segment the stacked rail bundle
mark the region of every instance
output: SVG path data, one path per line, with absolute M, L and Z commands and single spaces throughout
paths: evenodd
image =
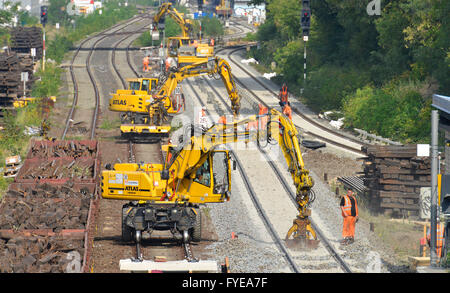
M 70 272 L 79 271 L 88 272 L 94 232 L 94 225 L 98 203 L 98 169 L 100 165 L 100 157 L 97 141 L 33 141 L 27 157 L 14 182 L 10 184 L 9 189 L 0 204 L 0 252 L 0 272 Z M 84 166 L 88 166 L 89 171 L 82 176 L 80 172 Z M 80 168 L 76 171 L 77 163 Z M 46 165 L 41 168 L 36 166 Z
M 36 79 L 33 75 L 33 65 L 31 57 L 26 54 L 18 54 L 14 52 L 5 52 L 0 54 L 0 106 L 4 106 L 11 107 L 15 99 L 24 95 L 23 83 L 21 80 L 21 72 L 28 72 L 28 80 L 26 83 L 26 88 L 25 95 L 29 95 L 31 91 L 31 85 Z
M 421 187 L 429 187 L 431 178 L 431 165 L 429 157 L 417 157 L 417 145 L 405 145 L 403 146 L 374 146 L 362 147 L 362 151 L 368 155 L 364 160 L 364 184 L 369 191 L 370 200 L 370 204 L 373 209 L 379 212 L 383 212 L 388 215 L 405 217 L 406 216 L 419 217 L 421 204 L 420 201 L 420 191 Z
M 35 58 L 38 59 L 42 58 L 43 52 L 43 33 L 41 27 L 16 27 L 11 30 L 11 50 L 15 52 L 20 53 L 31 54 L 31 48 L 36 48 L 36 54 Z

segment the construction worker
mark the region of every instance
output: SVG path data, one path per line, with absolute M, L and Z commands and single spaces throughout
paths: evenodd
M 259 129 L 265 129 L 268 121 L 269 116 L 264 116 L 259 119 L 260 122 Z M 268 113 L 268 108 L 261 104 L 261 103 L 257 106 L 259 107 L 259 111 L 258 114 L 259 116 L 264 115 Z
M 443 253 L 444 235 L 445 226 L 441 223 L 437 223 L 436 234 L 436 254 L 439 259 L 444 256 L 441 254 Z M 427 241 L 429 246 L 430 246 L 431 236 L 431 232 L 430 230 L 427 234 Z
M 290 102 L 288 102 L 284 105 L 283 110 L 283 114 L 286 115 L 292 122 L 292 110 L 290 106 Z
M 149 56 L 145 56 L 143 59 L 143 72 L 148 72 L 149 70 L 149 63 L 150 61 Z
M 165 68 L 166 72 L 168 72 L 170 67 L 170 61 L 168 57 L 165 62 Z
M 226 116 L 224 115 L 220 117 L 219 116 L 218 123 L 219 124 L 226 124 L 227 122 Z
M 211 46 L 214 46 L 215 40 L 212 38 L 210 42 Z
M 210 122 L 206 114 L 206 108 L 204 105 L 199 112 L 198 117 L 198 123 L 203 129 L 207 129 L 211 126 L 210 123 Z
M 283 83 L 282 88 L 281 88 L 279 93 L 280 105 L 283 109 L 288 100 L 288 89 L 285 83 Z
M 354 242 L 355 229 L 355 225 L 358 220 L 358 212 L 357 201 L 355 197 L 351 188 L 347 188 L 347 194 L 342 196 L 341 199 L 340 206 L 343 218 L 343 234 L 342 232 L 343 239 L 340 243 L 345 245 L 350 244 Z

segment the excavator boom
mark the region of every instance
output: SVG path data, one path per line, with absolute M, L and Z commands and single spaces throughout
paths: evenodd
M 192 30 L 192 25 L 189 20 L 183 18 L 183 14 L 179 13 L 173 6 L 172 3 L 168 2 L 161 4 L 161 5 L 158 11 L 153 18 L 153 22 L 154 24 L 158 24 L 164 19 L 165 15 L 165 14 L 169 14 L 180 27 L 182 31 L 183 37 L 191 37 L 193 29 Z

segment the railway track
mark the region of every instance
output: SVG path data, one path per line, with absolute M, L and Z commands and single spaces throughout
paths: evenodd
M 87 38 L 79 44 L 72 58 L 69 68 L 74 91 L 71 108 L 67 117 L 61 139 L 65 139 L 75 119 L 76 109 L 79 101 L 79 84 L 74 69 L 74 65 L 79 54 L 85 44 L 93 39 L 98 38 L 88 49 L 88 56 L 86 57 L 85 64 L 86 70 L 91 84 L 94 91 L 95 106 L 92 110 L 92 115 L 89 132 L 89 138 L 92 139 L 95 137 L 95 131 L 99 113 L 100 103 L 100 96 L 99 89 L 94 76 L 90 67 L 92 55 L 99 43 L 106 38 L 126 28 L 143 18 L 142 16 L 136 16 L 127 22 L 118 24 L 107 30 L 108 31 L 115 30 L 111 33 L 107 34 L 103 33 L 97 34 Z
M 238 164 L 239 171 L 245 183 L 245 187 L 250 195 L 270 234 L 280 251 L 282 251 L 289 266 L 292 272 L 300 273 L 301 270 L 296 261 L 284 244 L 283 240 L 279 237 L 270 223 L 270 219 L 259 202 L 258 198 L 255 191 L 252 186 L 244 168 L 235 154 L 235 158 Z M 179 257 L 181 248 L 183 254 L 186 259 L 194 260 L 195 258 L 192 251 L 192 247 L 188 246 L 175 246 L 168 245 L 158 246 L 157 243 L 152 243 L 149 250 L 147 249 L 148 245 L 141 246 L 139 245 L 136 246 L 136 256 L 138 257 L 142 255 L 153 255 L 152 251 L 157 250 L 161 248 L 165 249 L 168 254 Z M 322 240 L 329 253 L 335 258 L 344 272 L 351 272 L 348 267 L 331 245 Z M 137 162 L 139 159 L 134 150 L 136 146 L 130 141 L 128 142 L 129 156 L 129 162 Z M 112 59 L 113 67 L 125 88 L 126 84 L 122 76 L 115 63 L 115 51 L 114 49 Z M 129 66 L 137 77 L 139 75 L 130 61 L 129 52 L 130 43 L 126 49 L 127 55 L 127 61 Z M 280 181 L 288 191 L 290 187 L 286 182 L 280 179 Z M 126 36 L 119 41 L 116 45 L 116 48 L 121 43 L 130 37 Z M 275 173 L 279 173 L 277 167 L 275 165 L 271 166 Z M 325 239 L 317 227 L 315 227 L 318 231 L 319 237 Z M 168 253 L 171 248 L 175 248 L 175 251 Z M 197 97 L 200 103 L 203 103 L 199 97 Z M 188 82 L 189 86 L 193 89 L 191 84 Z M 225 101 L 222 100 L 225 105 L 227 105 Z
M 239 159 L 237 154 L 233 151 L 232 152 L 234 157 L 237 162 L 237 166 L 241 177 L 245 184 L 246 189 L 250 197 L 273 240 L 279 249 L 285 256 L 285 258 L 292 271 L 297 273 L 302 271 L 301 270 L 294 257 L 289 253 L 289 249 L 284 245 L 284 240 L 279 237 L 273 226 L 270 222 L 270 217 L 264 210 L 263 206 L 259 200 L 256 192 L 252 186 L 249 178 L 242 163 Z M 316 230 L 322 246 L 335 261 L 343 272 L 350 273 L 351 271 L 350 267 L 342 258 L 329 242 L 317 225 L 312 220 L 312 225 Z M 262 148 L 258 149 L 264 156 L 274 174 L 281 184 L 284 190 L 292 201 L 295 206 L 296 204 L 295 198 L 296 197 L 290 185 L 284 177 L 279 169 Z M 222 104 L 227 108 L 228 113 L 232 113 L 231 108 L 212 84 L 208 83 L 206 77 L 205 79 Z M 190 88 L 194 92 L 197 99 L 201 106 L 205 106 L 205 104 L 200 97 L 197 92 L 193 87 L 191 83 L 189 83 Z
M 163 254 L 166 256 L 175 260 L 180 257 L 193 262 L 197 261 L 191 244 L 170 239 L 169 235 L 166 236 L 156 235 L 152 241 L 137 241 L 135 247 L 135 258 L 141 260 L 147 258 L 157 257 L 157 251 L 165 250 Z M 135 143 L 128 139 L 128 163 L 135 163 L 139 161 L 147 161 L 148 158 L 138 156 L 135 151 L 137 147 L 142 147 L 146 149 L 145 145 Z M 116 63 L 115 57 L 115 53 L 118 46 L 132 35 L 128 35 L 123 38 L 115 45 L 111 58 L 112 65 L 115 72 L 121 81 L 123 87 L 126 88 L 127 86 L 126 82 Z M 128 66 L 136 77 L 140 76 L 132 63 L 129 52 L 132 43 L 131 41 L 125 49 L 126 53 L 126 60 Z M 163 161 L 163 155 L 160 147 L 160 143 L 155 145 L 159 150 L 160 163 Z M 149 25 L 147 24 L 137 30 L 138 32 Z
M 234 151 L 233 153 L 241 176 L 246 186 L 245 186 L 253 202 L 267 229 L 280 251 L 282 251 L 288 264 L 293 272 L 300 272 L 300 269 L 284 244 L 284 241 L 278 236 L 270 222 L 270 218 L 264 211 L 264 209 L 259 201 L 242 164 Z M 312 225 L 316 230 L 322 246 L 336 262 L 343 272 L 350 273 L 351 271 L 349 266 L 334 248 L 332 244 L 328 241 L 324 234 L 317 225 L 313 221 Z M 259 150 L 264 156 L 268 164 L 283 187 L 283 188 L 293 203 L 296 207 L 295 194 L 277 166 L 268 156 L 264 149 L 259 148 Z M 215 94 L 215 95 L 226 108 L 228 113 L 232 113 L 231 108 L 214 86 L 205 78 L 204 78 Z M 189 86 L 196 97 L 201 106 L 205 106 L 205 104 L 200 97 L 197 92 L 189 81 L 187 81 Z

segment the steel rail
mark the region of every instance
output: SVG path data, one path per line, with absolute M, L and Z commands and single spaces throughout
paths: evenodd
M 300 273 L 301 271 L 293 258 L 290 254 L 283 242 L 278 236 L 268 217 L 259 201 L 247 175 L 243 167 L 236 154 L 231 150 L 230 150 L 237 163 L 238 168 L 247 190 L 258 213 L 263 221 L 263 222 L 275 243 L 281 252 L 283 253 L 286 260 L 292 271 L 296 273 Z M 187 83 L 196 97 L 201 106 L 205 106 L 205 104 L 200 97 L 197 92 L 193 87 L 189 80 L 186 80 Z M 210 111 L 206 110 L 207 114 Z
M 66 136 L 69 129 L 74 116 L 76 106 L 78 102 L 78 83 L 73 69 L 73 65 L 78 54 L 82 48 L 84 44 L 96 37 L 99 37 L 101 33 L 89 37 L 82 41 L 78 47 L 72 58 L 71 63 L 69 69 L 71 76 L 72 81 L 74 88 L 74 92 L 73 96 L 72 105 L 66 120 L 65 127 L 61 139 L 65 139 Z M 127 27 L 136 21 L 141 17 L 137 16 L 130 20 L 126 23 L 121 23 L 117 24 L 109 28 L 105 31 L 109 31 L 118 28 L 117 31 L 118 31 Z M 92 51 L 95 49 L 95 45 L 101 40 L 107 37 L 103 36 L 93 44 L 90 49 L 91 49 L 90 53 L 86 61 L 86 65 L 89 74 L 89 67 L 88 67 L 90 56 L 92 55 Z M 96 107 L 94 115 L 95 120 L 97 118 L 98 106 L 98 102 L 96 98 Z M 90 78 L 95 90 L 96 86 L 92 79 L 92 75 L 90 74 Z M 92 128 L 91 131 L 91 139 L 93 138 L 92 133 Z M 95 91 L 98 93 L 98 90 Z M 94 132 L 95 135 L 95 129 Z

